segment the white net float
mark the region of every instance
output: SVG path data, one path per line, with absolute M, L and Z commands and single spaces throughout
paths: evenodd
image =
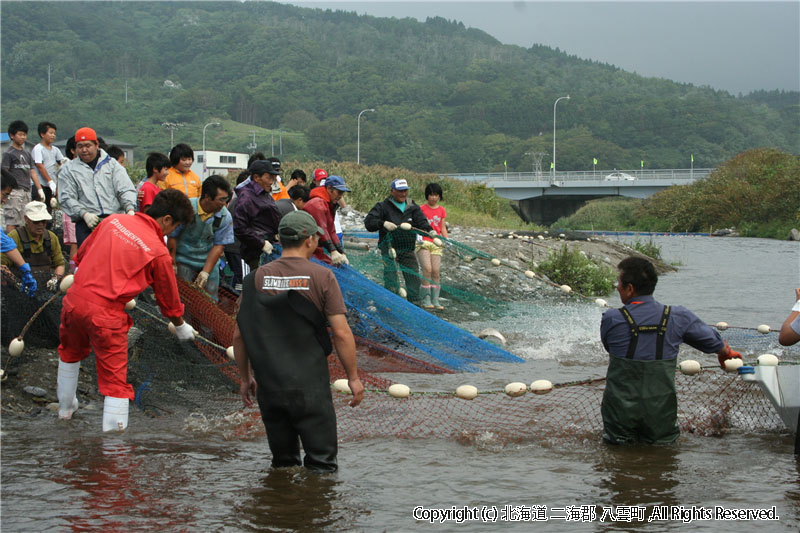
M 395 398 L 408 398 L 410 394 L 410 389 L 407 385 L 401 384 L 394 384 L 389 387 L 387 391 L 389 395 Z
M 530 387 L 531 391 L 535 394 L 546 394 L 552 391 L 553 387 L 552 383 L 548 380 L 543 379 L 541 380 L 537 380 L 532 383 Z
M 471 385 L 460 385 L 456 390 L 456 396 L 463 399 L 471 400 L 478 396 L 478 390 L 475 386 Z
M 513 397 L 518 397 L 524 395 L 527 391 L 527 387 L 525 383 L 519 382 L 513 382 L 505 385 L 504 391 L 508 396 Z
M 333 382 L 333 387 L 335 391 L 347 394 L 351 394 L 351 390 L 347 379 L 338 379 Z
M 679 368 L 682 374 L 687 375 L 695 375 L 701 371 L 701 366 L 699 362 L 695 360 L 684 360 L 679 364 Z

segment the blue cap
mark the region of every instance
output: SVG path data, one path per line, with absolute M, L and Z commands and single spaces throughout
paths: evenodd
M 397 179 L 393 181 L 391 186 L 392 190 L 400 190 L 400 191 L 409 189 L 409 187 L 408 183 L 406 179 Z
M 344 180 L 341 176 L 333 175 L 326 178 L 324 185 L 326 187 L 332 187 L 340 191 L 346 192 L 350 192 L 352 190 L 346 186 Z

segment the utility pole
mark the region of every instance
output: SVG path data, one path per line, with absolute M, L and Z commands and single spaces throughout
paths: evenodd
M 250 151 L 251 149 L 251 155 L 255 153 L 256 149 L 257 149 L 256 136 L 257 131 L 255 130 L 250 130 L 249 133 L 252 134 L 253 138 L 252 142 L 246 146 Z
M 182 123 L 166 122 L 161 125 L 170 130 L 170 146 L 169 150 L 171 150 L 174 145 L 174 132 L 178 127 L 182 127 L 185 125 Z
M 52 92 L 51 91 L 51 65 L 49 62 L 48 67 L 48 93 Z
M 125 84 L 125 102 L 127 105 L 128 101 L 128 83 L 126 79 Z
M 543 158 L 546 154 L 543 152 L 526 152 L 525 155 L 530 155 L 532 158 L 532 171 L 534 175 L 541 179 L 542 175 L 542 170 L 541 166 Z

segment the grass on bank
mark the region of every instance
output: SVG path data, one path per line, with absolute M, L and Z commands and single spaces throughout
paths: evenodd
M 541 226 L 524 223 L 511 206 L 511 202 L 496 195 L 494 191 L 481 184 L 470 183 L 452 179 L 442 178 L 435 174 L 426 174 L 413 172 L 406 169 L 389 167 L 378 165 L 359 165 L 349 162 L 291 161 L 283 161 L 282 165 L 288 175 L 294 168 L 302 168 L 310 177 L 314 168 L 323 168 L 331 175 L 341 175 L 352 192 L 346 194 L 345 201 L 353 208 L 366 213 L 378 202 L 390 195 L 390 185 L 393 180 L 401 178 L 408 180 L 410 188 L 409 196 L 418 204 L 425 204 L 424 191 L 427 184 L 433 182 L 439 183 L 443 190 L 443 199 L 441 203 L 447 211 L 449 223 L 463 226 L 536 231 L 543 230 Z

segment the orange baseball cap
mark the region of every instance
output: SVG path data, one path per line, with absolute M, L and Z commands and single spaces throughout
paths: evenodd
M 88 141 L 97 141 L 97 136 L 96 131 L 92 129 L 87 127 L 81 127 L 75 134 L 75 142 Z

